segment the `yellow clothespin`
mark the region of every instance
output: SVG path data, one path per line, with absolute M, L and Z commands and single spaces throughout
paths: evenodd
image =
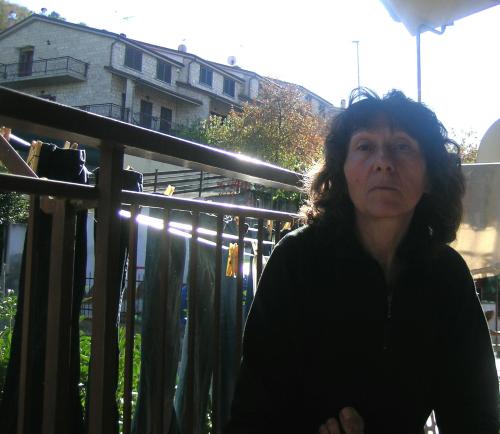
M 27 162 L 31 169 L 37 174 L 37 170 L 40 154 L 42 147 L 42 142 L 38 140 L 34 141 L 32 141 L 32 142 L 28 156 Z
M 281 229 L 282 230 L 291 230 L 292 226 L 291 222 L 287 221 L 289 222 L 285 222 L 285 223 Z
M 226 276 L 229 277 L 236 277 L 238 272 L 238 244 L 236 243 L 230 243 L 229 245 L 228 260 L 227 259 Z
M 175 190 L 175 187 L 171 185 L 168 185 L 163 194 L 166 196 L 172 196 Z
M 269 234 L 272 234 L 274 223 L 274 221 L 272 220 L 267 220 L 266 222 L 266 226 Z
M 73 142 L 70 146 L 70 149 L 77 150 L 79 145 L 77 142 Z
M 4 126 L 0 127 L 0 135 L 2 135 L 8 142 L 10 139 L 11 129 Z
M 69 141 L 65 141 L 63 148 L 64 149 L 70 149 L 71 143 Z

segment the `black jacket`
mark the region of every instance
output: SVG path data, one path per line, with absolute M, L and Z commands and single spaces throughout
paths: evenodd
M 317 433 L 319 426 L 331 417 L 337 417 L 340 409 L 349 406 L 355 407 L 365 420 L 365 434 L 420 434 L 430 412 L 434 409 L 441 434 L 498 434 L 498 386 L 496 369 L 488 329 L 468 268 L 459 254 L 446 245 L 435 245 L 427 228 L 412 228 L 398 251 L 399 260 L 404 264 L 396 283 L 389 288 L 381 268 L 363 249 L 352 233 L 332 235 L 326 229 L 316 225 L 302 228 L 289 234 L 276 247 L 264 270 L 245 328 L 242 365 L 233 403 L 227 434 L 256 433 Z

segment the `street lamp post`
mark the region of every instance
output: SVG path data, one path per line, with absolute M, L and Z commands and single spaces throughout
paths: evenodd
M 354 40 L 353 43 L 356 44 L 356 48 L 357 64 L 357 78 L 358 90 L 360 87 L 360 72 L 359 53 L 359 40 Z

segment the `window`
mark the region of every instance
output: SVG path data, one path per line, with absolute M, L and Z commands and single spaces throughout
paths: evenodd
M 152 127 L 152 119 L 153 121 L 152 112 L 152 103 L 144 100 L 141 100 L 140 105 L 141 109 L 140 110 L 140 118 L 139 125 L 146 128 L 151 129 Z
M 125 57 L 125 65 L 129 67 L 137 70 L 140 71 L 142 70 L 142 52 L 139 50 L 135 48 L 130 46 L 126 46 Z
M 27 47 L 21 49 L 19 57 L 18 74 L 21 77 L 26 76 L 30 76 L 32 73 L 33 63 L 34 49 L 31 47 Z
M 161 107 L 160 120 L 160 124 L 159 131 L 162 132 L 167 133 L 170 131 L 172 122 L 172 110 L 168 108 L 164 107 Z
M 211 69 L 204 66 L 200 66 L 200 75 L 199 82 L 206 85 L 211 87 L 212 86 L 213 78 L 213 72 Z
M 232 97 L 236 96 L 235 95 L 235 80 L 224 77 L 223 88 L 223 93 Z
M 160 60 L 158 60 L 157 63 L 157 79 L 167 83 L 171 83 L 171 65 L 167 63 Z
M 227 118 L 227 115 L 223 115 L 219 113 L 214 111 L 210 111 L 210 117 L 217 117 L 221 125 Z

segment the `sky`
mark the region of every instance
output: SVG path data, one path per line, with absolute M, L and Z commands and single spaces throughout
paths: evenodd
M 352 41 L 359 41 L 360 84 L 382 95 L 393 88 L 401 90 L 410 97 L 417 99 L 416 42 L 403 25 L 394 21 L 379 0 L 251 0 L 179 0 L 175 1 L 137 0 L 78 1 L 72 0 L 11 0 L 38 13 L 44 7 L 57 12 L 67 20 L 118 33 L 125 33 L 128 37 L 172 48 L 185 44 L 188 51 L 208 60 L 226 63 L 229 56 L 235 56 L 239 66 L 262 75 L 300 84 L 338 106 L 342 99 L 348 99 L 350 92 L 358 84 L 356 44 Z M 500 58 L 498 51 L 500 40 L 500 6 L 496 6 L 458 21 L 441 35 L 426 32 L 421 37 L 422 101 L 430 107 L 449 130 L 454 129 L 460 137 L 463 131 L 473 130 L 480 139 L 492 123 L 500 118 Z

